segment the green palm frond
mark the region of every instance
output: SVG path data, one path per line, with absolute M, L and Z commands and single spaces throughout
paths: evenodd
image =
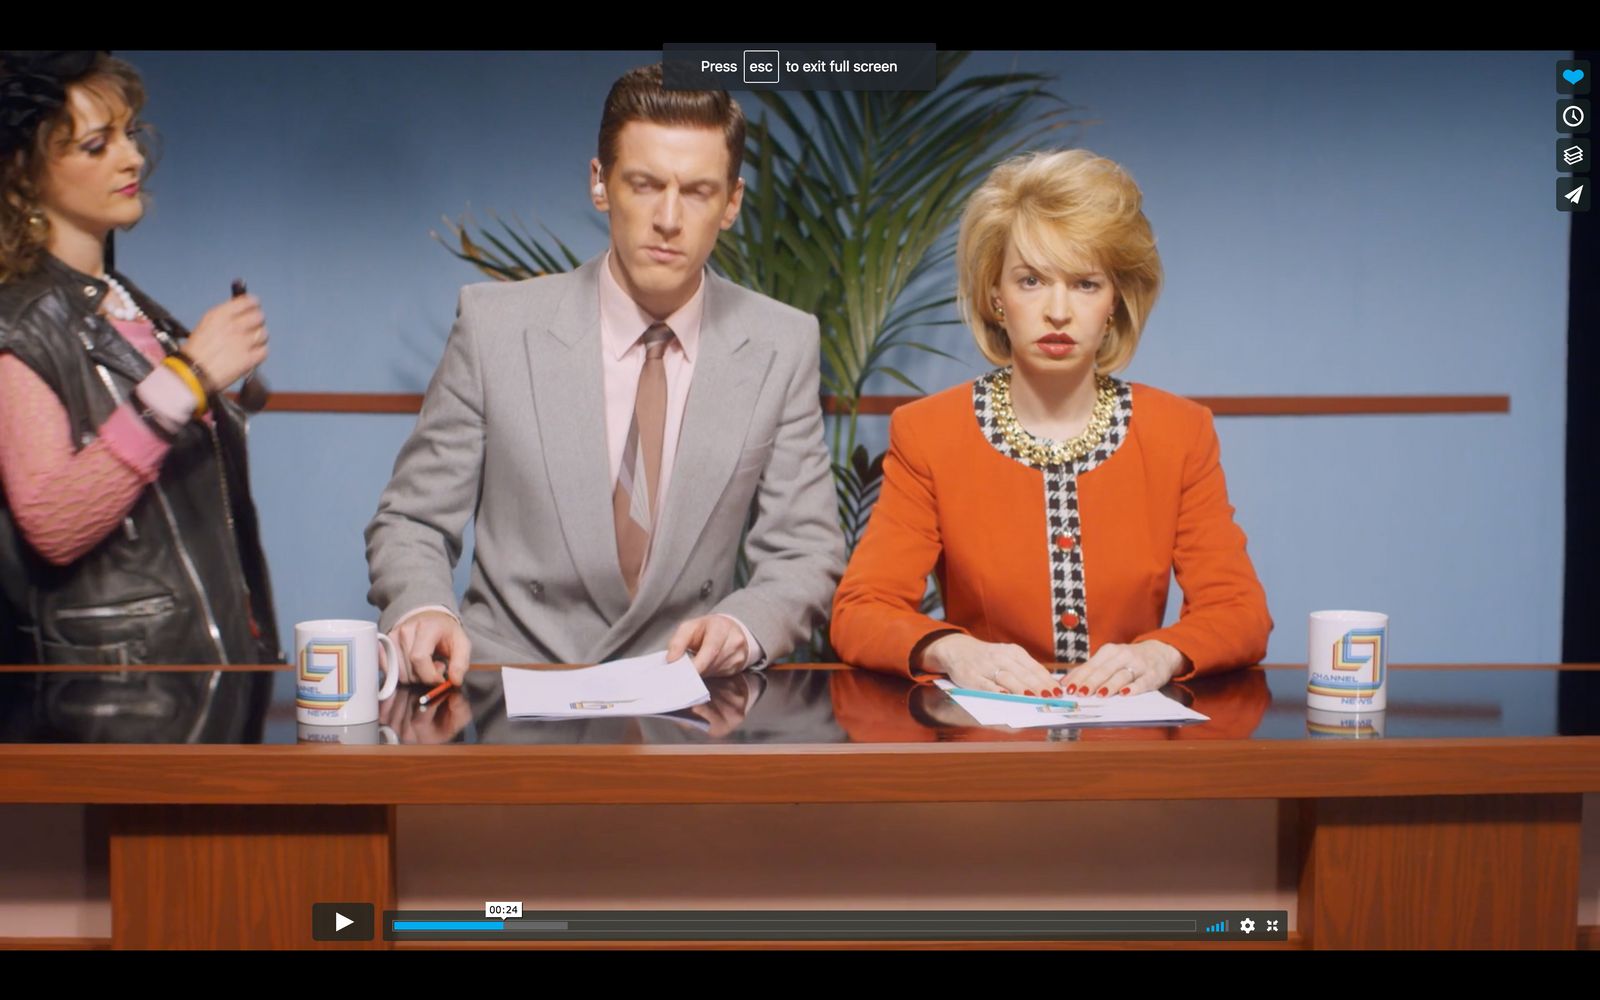
M 875 504 L 881 487 L 885 454 L 871 455 L 865 446 L 858 446 L 844 463 L 835 463 L 833 468 L 841 514 L 841 524 L 848 547 L 853 550 L 865 529 L 872 508 Z
M 578 267 L 583 261 L 545 225 L 539 227 L 554 244 L 553 248 L 548 246 L 518 218 L 516 229 L 496 215 L 494 220 L 504 234 L 504 240 L 486 227 L 478 226 L 478 239 L 474 239 L 467 229 L 473 222 L 469 211 L 459 222 L 446 218 L 442 221 L 450 236 L 450 240 L 434 231 L 429 235 L 457 258 L 473 265 L 488 276 L 498 280 L 520 280 L 545 274 L 562 272 Z

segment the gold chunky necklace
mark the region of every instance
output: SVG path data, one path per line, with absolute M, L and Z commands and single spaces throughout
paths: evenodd
M 994 414 L 1009 447 L 1026 464 L 1039 468 L 1076 462 L 1091 452 L 1103 439 L 1111 424 L 1117 401 L 1116 383 L 1106 375 L 1096 375 L 1096 402 L 1089 421 L 1083 432 L 1068 441 L 1060 442 L 1038 438 L 1026 430 L 1015 417 L 1010 391 L 1012 370 L 1008 367 L 993 383 L 991 396 Z

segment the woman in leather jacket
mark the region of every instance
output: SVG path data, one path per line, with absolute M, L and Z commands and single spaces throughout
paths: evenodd
M 96 52 L 0 52 L 0 479 L 5 501 L 0 511 L 0 640 L 10 661 L 45 664 L 230 664 L 281 662 L 271 590 L 248 485 L 243 412 L 221 393 L 267 356 L 267 330 L 258 300 L 244 294 L 207 311 L 191 334 L 126 278 L 104 266 L 110 232 L 137 223 L 144 212 L 146 161 L 138 116 L 145 95 L 138 74 L 124 62 Z

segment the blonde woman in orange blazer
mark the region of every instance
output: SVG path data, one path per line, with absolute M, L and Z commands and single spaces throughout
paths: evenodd
M 914 677 L 945 675 L 961 687 L 1027 694 L 1132 694 L 1261 660 L 1273 621 L 1228 499 L 1210 410 L 1178 396 L 1108 376 L 1128 364 L 1158 293 L 1163 273 L 1138 188 L 1119 165 L 1080 149 L 1023 155 L 999 165 L 971 199 L 963 216 L 958 243 L 959 305 L 984 355 L 1000 369 L 895 411 L 880 498 L 835 596 L 831 634 L 837 654 L 848 663 Z M 918 610 L 929 571 L 940 580 L 947 618 L 934 620 Z M 1173 571 L 1185 596 L 1177 622 L 1161 627 Z M 1059 682 L 1045 665 L 1075 664 Z

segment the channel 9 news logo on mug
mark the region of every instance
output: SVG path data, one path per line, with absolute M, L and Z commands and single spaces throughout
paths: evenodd
M 1308 663 L 1308 708 L 1336 712 L 1366 712 L 1386 709 L 1388 634 L 1389 618 L 1375 611 L 1316 611 L 1310 615 Z
M 400 660 L 396 646 L 388 636 L 378 631 L 374 623 L 357 620 L 332 619 L 302 622 L 295 624 L 296 712 L 300 725 L 359 726 L 377 722 L 380 702 L 393 696 L 398 685 Z M 379 647 L 381 643 L 387 655 L 380 666 Z

